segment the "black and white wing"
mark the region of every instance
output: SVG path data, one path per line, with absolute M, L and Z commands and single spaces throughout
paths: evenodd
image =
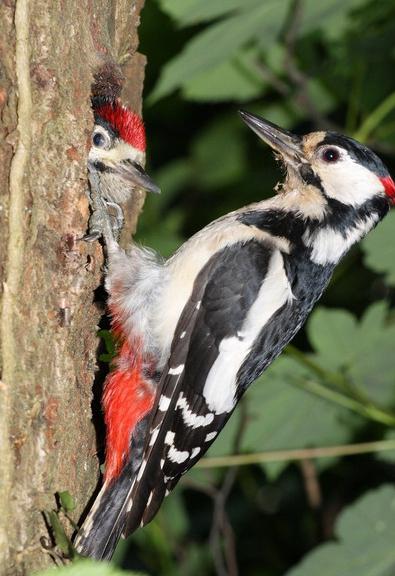
M 270 245 L 254 240 L 242 243 L 238 242 L 215 254 L 207 263 L 196 278 L 191 296 L 184 308 L 174 335 L 168 365 L 161 378 L 141 467 L 132 487 L 127 505 L 128 513 L 125 536 L 150 521 L 157 511 L 164 497 L 176 484 L 181 476 L 205 453 L 228 419 L 243 391 L 244 383 L 238 380 L 238 372 L 261 333 L 263 327 L 276 311 L 288 305 L 292 297 L 281 252 Z

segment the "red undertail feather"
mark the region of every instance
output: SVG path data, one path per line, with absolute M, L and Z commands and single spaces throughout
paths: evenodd
M 395 203 L 395 184 L 393 179 L 389 176 L 381 178 L 380 179 L 384 187 L 386 193 L 389 197 L 391 199 L 392 203 Z
M 129 452 L 131 434 L 137 424 L 153 407 L 154 395 L 151 385 L 145 381 L 142 375 L 142 359 L 132 351 L 128 342 L 123 342 L 117 357 L 118 368 L 107 376 L 103 398 L 103 403 L 106 427 L 106 449 L 105 482 L 111 481 L 118 476 L 127 457 Z
M 95 112 L 102 118 L 111 124 L 116 130 L 121 138 L 134 147 L 144 152 L 146 148 L 145 128 L 142 120 L 140 116 L 126 107 L 116 101 L 112 103 L 107 103 L 99 107 L 95 108 Z

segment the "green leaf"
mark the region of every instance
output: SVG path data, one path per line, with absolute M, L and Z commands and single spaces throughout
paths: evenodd
M 384 451 L 378 451 L 376 454 L 376 458 L 383 461 L 387 462 L 391 464 L 395 464 L 395 450 L 386 450 Z M 392 429 L 388 431 L 384 437 L 384 440 L 392 441 L 395 440 L 395 429 Z
M 305 0 L 303 4 L 303 12 L 301 21 L 301 25 L 298 32 L 300 36 L 319 28 L 323 30 L 326 35 L 332 39 L 338 38 L 342 35 L 349 24 L 353 10 L 362 5 L 366 4 L 366 0 L 347 0 L 347 3 L 343 0 L 321 0 L 318 2 L 315 0 Z
M 357 322 L 354 316 L 349 312 L 342 310 L 327 309 L 320 307 L 314 311 L 309 320 L 307 330 L 310 342 L 324 360 L 325 365 L 329 366 L 333 370 L 351 362 L 355 351 L 355 343 L 357 335 Z
M 310 96 L 315 103 L 318 110 L 323 114 L 327 114 L 336 107 L 337 103 L 336 99 L 333 97 L 323 85 L 321 82 L 314 78 L 308 80 L 307 85 L 307 89 Z
M 386 217 L 382 223 L 364 239 L 362 246 L 365 256 L 364 261 L 367 267 L 374 271 L 385 275 L 386 282 L 391 285 L 395 285 L 395 244 L 393 240 L 395 225 L 395 211 L 391 211 Z
M 172 498 L 166 498 L 161 508 L 161 518 L 162 524 L 165 528 L 165 532 L 174 539 L 180 538 L 185 535 L 189 525 L 188 517 L 186 511 L 182 497 L 182 490 L 177 490 L 172 493 Z
M 199 183 L 200 186 L 205 189 L 218 189 L 218 187 L 225 186 L 233 183 L 242 177 L 245 170 L 246 162 L 244 143 L 241 133 L 242 127 L 237 117 L 233 116 L 218 119 L 215 123 L 210 124 L 206 129 L 202 131 L 194 141 L 192 149 L 192 154 L 194 169 L 194 181 Z
M 74 499 L 68 491 L 61 491 L 63 492 L 58 492 L 58 495 L 60 503 L 65 512 L 70 512 L 74 510 L 76 506 Z
M 243 46 L 258 35 L 265 40 L 267 47 L 275 39 L 281 27 L 286 11 L 288 3 L 275 0 L 266 0 L 264 3 L 260 2 L 250 10 L 229 17 L 207 28 L 196 36 L 188 43 L 183 51 L 166 65 L 160 78 L 159 82 L 151 96 L 151 100 L 158 100 L 198 75 L 230 59 L 238 52 L 239 48 Z
M 154 174 L 154 179 L 163 191 L 163 193 L 154 197 L 150 196 L 145 200 L 143 217 L 139 221 L 139 225 L 135 239 L 139 242 L 157 251 L 164 257 L 168 257 L 179 247 L 182 242 L 182 238 L 181 231 L 184 220 L 184 213 L 178 208 L 173 208 L 169 210 L 168 206 L 180 190 L 187 185 L 193 176 L 192 163 L 189 158 L 181 158 L 167 164 Z
M 320 546 L 307 555 L 298 566 L 287 572 L 285 576 L 351 576 L 393 576 L 395 568 L 395 488 L 391 486 L 384 486 L 376 490 L 369 492 L 342 513 L 337 521 L 335 534 L 338 541 L 325 544 Z
M 344 375 L 347 380 L 359 390 L 368 395 L 370 399 L 379 404 L 392 407 L 395 397 L 395 376 L 392 350 L 395 337 L 395 325 L 388 323 L 386 319 L 387 307 L 385 303 L 379 302 L 369 307 L 359 323 L 350 313 L 345 311 L 321 308 L 316 309 L 310 317 L 307 329 L 310 341 L 318 354 L 313 358 L 321 367 L 332 372 L 338 370 L 340 376 Z
M 217 66 L 199 74 L 183 84 L 183 94 L 186 99 L 198 101 L 213 101 L 236 100 L 239 102 L 248 100 L 263 94 L 264 88 L 264 84 L 262 78 L 255 72 L 253 63 L 256 56 L 256 51 L 249 50 L 240 53 L 233 59 L 222 63 Z
M 363 421 L 341 406 L 331 403 L 292 384 L 298 380 L 311 379 L 309 371 L 288 357 L 282 357 L 276 361 L 270 369 L 256 381 L 247 393 L 248 409 L 248 425 L 243 437 L 242 446 L 244 452 L 255 452 L 325 446 L 346 443 L 351 439 L 354 431 Z M 285 461 L 263 465 L 272 477 L 278 475 L 287 464 Z M 321 467 L 327 466 L 330 460 L 322 460 L 317 464 Z
M 212 0 L 209 2 L 206 0 L 160 0 L 161 8 L 175 19 L 180 26 L 185 26 L 200 23 L 218 18 L 236 10 L 249 10 L 253 5 L 258 3 L 261 0 L 245 0 L 242 2 L 239 0 Z
M 102 329 L 97 332 L 98 337 L 102 339 L 106 348 L 106 352 L 99 355 L 99 360 L 102 362 L 110 363 L 116 354 L 116 343 L 114 337 L 110 331 L 105 329 Z
M 57 546 L 64 554 L 68 555 L 72 547 L 71 543 L 65 532 L 63 527 L 59 519 L 57 512 L 55 510 L 47 512 L 50 525 L 52 529 L 55 541 Z
M 98 562 L 86 559 L 78 559 L 68 566 L 50 569 L 43 572 L 35 573 L 35 576 L 144 576 L 144 573 L 138 572 L 140 573 L 121 570 L 112 564 L 105 562 Z
M 242 439 L 241 452 L 257 452 L 315 447 L 345 443 L 351 439 L 355 428 L 363 422 L 360 418 L 353 415 L 347 409 L 313 395 L 291 384 L 298 379 L 311 378 L 309 371 L 297 363 L 291 358 L 283 356 L 275 362 L 271 368 L 253 384 L 246 394 L 243 401 L 247 403 L 247 423 Z M 232 454 L 235 436 L 240 423 L 240 412 L 237 408 L 230 420 L 208 452 L 208 456 L 215 456 Z M 261 464 L 273 479 L 287 466 L 287 462 Z M 328 459 L 317 462 L 320 467 L 326 466 L 334 460 Z

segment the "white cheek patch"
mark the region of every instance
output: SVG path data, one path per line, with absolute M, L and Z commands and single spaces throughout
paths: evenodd
M 317 165 L 313 166 L 315 170 L 321 179 L 326 195 L 348 205 L 358 207 L 378 193 L 383 192 L 383 185 L 378 177 L 371 171 L 355 161 L 349 156 L 343 154 L 342 159 L 337 163 L 330 163 L 326 164 L 322 161 Z
M 108 150 L 92 146 L 87 157 L 91 162 L 98 161 L 118 165 L 122 160 L 126 160 L 128 159 L 139 164 L 144 164 L 145 160 L 145 154 L 141 151 L 125 142 L 117 140 L 114 146 Z

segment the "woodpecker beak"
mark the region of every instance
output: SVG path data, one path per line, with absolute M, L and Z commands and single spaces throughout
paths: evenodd
M 148 175 L 139 163 L 129 159 L 125 159 L 117 162 L 107 160 L 107 162 L 95 159 L 88 160 L 88 168 L 91 170 L 103 173 L 110 173 L 115 174 L 127 182 L 129 182 L 136 187 L 149 192 L 160 193 L 160 189 Z
M 304 157 L 302 147 L 302 139 L 288 131 L 283 129 L 272 123 L 260 117 L 239 109 L 239 113 L 243 121 L 265 142 L 274 150 L 281 154 L 285 162 L 297 167 L 308 162 Z
M 125 180 L 148 192 L 160 193 L 160 189 L 153 181 L 139 163 L 126 159 L 121 162 L 117 165 L 113 166 L 112 171 L 117 174 Z

